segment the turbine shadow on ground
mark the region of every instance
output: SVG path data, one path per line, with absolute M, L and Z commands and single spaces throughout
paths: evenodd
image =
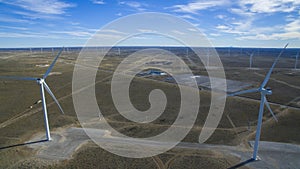
M 28 145 L 40 143 L 49 141 L 46 139 L 44 139 L 42 140 L 35 141 L 23 143 L 12 145 L 1 147 L 0 146 L 0 150 L 3 150 L 16 147 Z
M 252 162 L 253 162 L 257 161 L 252 158 L 249 159 L 244 161 L 229 168 L 227 169 L 236 169 L 245 165 Z

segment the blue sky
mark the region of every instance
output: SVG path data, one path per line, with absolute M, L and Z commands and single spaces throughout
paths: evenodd
M 105 25 L 123 16 L 144 12 L 158 12 L 167 13 L 184 19 L 191 23 L 202 31 L 211 41 L 214 46 L 255 47 L 282 47 L 285 43 L 290 42 L 290 47 L 300 47 L 300 0 L 231 0 L 193 0 L 189 1 L 173 0 L 163 0 L 159 1 L 155 0 L 142 1 L 102 0 L 80 0 L 76 1 L 62 0 L 0 0 L 0 48 L 15 47 L 82 46 L 99 29 Z M 161 40 L 157 40 L 157 45 L 163 45 Z

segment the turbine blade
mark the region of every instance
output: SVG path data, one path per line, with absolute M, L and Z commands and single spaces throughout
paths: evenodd
M 47 91 L 56 103 L 57 104 L 59 108 L 62 113 L 63 115 L 64 113 L 64 112 L 61 106 L 56 98 L 50 89 L 48 85 L 44 82 L 44 86 Z
M 0 76 L 0 79 L 17 80 L 24 80 L 31 81 L 35 81 L 39 78 L 29 77 L 25 77 L 11 76 Z
M 55 63 L 56 63 L 56 62 L 58 58 L 61 54 L 64 48 L 64 46 L 59 52 L 49 67 L 46 72 L 43 76 L 43 79 L 45 79 L 49 74 L 53 68 Z
M 258 92 L 260 90 L 258 88 L 254 88 L 252 89 L 246 90 L 233 93 L 226 95 L 228 96 L 232 96 L 239 95 L 243 94 L 250 93 Z
M 273 117 L 276 121 L 277 123 L 278 121 L 278 119 L 277 118 L 270 107 L 270 106 L 266 98 L 267 97 L 264 97 L 265 101 L 264 103 L 270 112 Z
M 282 49 L 280 53 L 277 57 L 269 71 L 266 76 L 260 87 L 261 89 L 265 87 L 269 80 L 272 72 L 281 55 L 282 55 L 288 45 L 288 42 L 283 49 Z

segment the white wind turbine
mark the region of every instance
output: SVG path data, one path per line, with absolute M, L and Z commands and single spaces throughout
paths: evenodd
M 255 52 L 253 51 L 251 54 L 247 52 L 247 54 L 249 57 L 249 69 L 252 69 L 253 57 L 253 56 Z
M 297 55 L 295 57 L 295 64 L 294 69 L 297 69 L 298 60 L 299 54 L 300 51 L 298 51 Z
M 259 111 L 258 118 L 256 133 L 254 148 L 252 159 L 254 160 L 258 160 L 259 159 L 257 155 L 258 151 L 260 136 L 261 131 L 262 121 L 264 110 L 264 105 L 266 105 L 266 106 L 276 121 L 278 121 L 276 117 L 271 109 L 269 104 L 266 98 L 266 95 L 270 95 L 272 94 L 272 90 L 269 88 L 265 88 L 265 87 L 269 80 L 272 72 L 274 68 L 280 57 L 288 45 L 287 43 L 285 46 L 277 57 L 262 83 L 259 88 L 249 89 L 250 90 L 241 91 L 227 95 L 230 96 L 240 95 L 242 94 L 259 92 L 261 94 L 261 98 Z
M 0 76 L 0 79 L 20 80 L 32 81 L 36 81 L 40 87 L 41 95 L 42 99 L 42 103 L 44 115 L 45 128 L 46 132 L 46 137 L 49 142 L 51 139 L 49 125 L 48 121 L 47 108 L 46 102 L 44 88 L 48 92 L 53 99 L 55 101 L 59 108 L 63 115 L 64 113 L 64 112 L 58 101 L 52 92 L 49 87 L 46 83 L 45 80 L 50 73 L 54 66 L 58 58 L 63 50 L 63 48 L 62 48 L 57 55 L 54 60 L 45 73 L 41 78 L 30 77 L 26 77 L 8 76 Z

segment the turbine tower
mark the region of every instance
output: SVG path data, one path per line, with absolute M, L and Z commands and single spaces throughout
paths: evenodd
M 255 52 L 252 52 L 251 54 L 247 52 L 247 54 L 249 57 L 249 69 L 252 69 L 253 57 L 253 56 Z
M 210 55 L 210 49 L 208 47 L 206 52 L 207 60 L 207 67 L 209 67 L 209 63 Z
M 48 120 L 47 109 L 46 101 L 45 96 L 45 91 L 43 90 L 46 90 L 50 95 L 58 106 L 63 115 L 64 113 L 64 112 L 61 106 L 56 98 L 50 89 L 45 80 L 49 75 L 55 64 L 58 58 L 62 52 L 63 50 L 63 48 L 62 48 L 57 55 L 54 60 L 45 73 L 41 78 L 30 77 L 26 77 L 8 76 L 0 76 L 0 79 L 18 80 L 35 81 L 36 81 L 39 86 L 40 84 L 40 88 L 42 100 L 42 105 L 44 114 L 44 118 L 46 134 L 46 138 L 49 142 L 51 139 L 51 138 Z
M 285 46 L 277 57 L 262 83 L 259 88 L 249 89 L 250 90 L 241 91 L 234 93 L 228 95 L 228 96 L 232 96 L 244 94 L 249 93 L 254 93 L 259 92 L 261 95 L 260 107 L 259 109 L 258 120 L 257 124 L 255 141 L 253 154 L 252 158 L 253 160 L 257 160 L 259 159 L 257 155 L 259 146 L 260 135 L 261 131 L 262 121 L 264 111 L 264 107 L 266 104 L 266 106 L 276 121 L 278 121 L 276 117 L 271 109 L 269 104 L 266 98 L 266 95 L 270 95 L 272 94 L 272 90 L 271 89 L 267 87 L 265 89 L 265 87 L 269 80 L 272 72 L 274 68 L 280 57 L 288 45 L 287 43 Z
M 294 69 L 297 69 L 298 60 L 299 54 L 300 51 L 298 51 L 297 55 L 295 57 L 295 64 Z

